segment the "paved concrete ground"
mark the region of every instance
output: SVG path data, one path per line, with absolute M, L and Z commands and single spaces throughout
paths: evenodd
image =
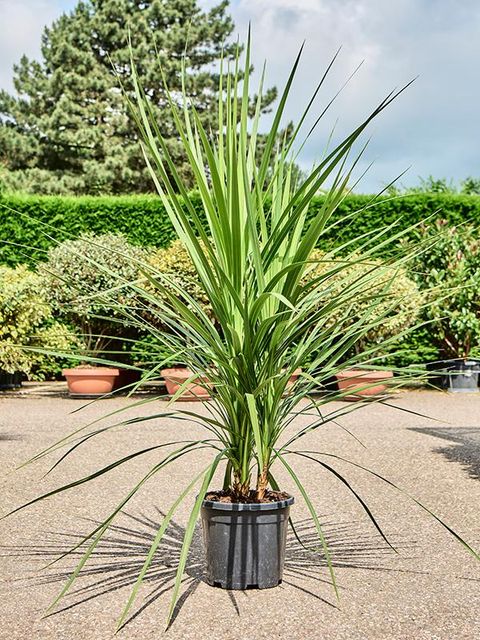
M 267 591 L 229 592 L 211 588 L 203 582 L 203 562 L 200 532 L 196 533 L 183 584 L 184 592 L 177 615 L 166 637 L 174 639 L 202 638 L 229 640 L 287 639 L 450 640 L 480 638 L 480 566 L 440 526 L 405 497 L 356 468 L 334 463 L 361 493 L 400 552 L 397 556 L 385 546 L 345 487 L 305 459 L 297 468 L 321 514 L 331 546 L 342 596 L 340 608 L 335 601 L 323 557 L 306 553 L 290 536 L 283 585 Z M 94 527 L 158 459 L 154 451 L 90 483 L 51 498 L 0 522 L 0 640 L 68 640 L 94 640 L 112 637 L 116 620 L 134 582 L 161 517 L 177 493 L 208 460 L 209 453 L 202 451 L 155 477 L 125 508 L 70 594 L 50 617 L 41 617 L 75 563 L 71 557 L 43 572 L 38 569 Z M 443 420 L 438 422 L 389 407 L 370 405 L 343 418 L 342 423 L 364 442 L 366 449 L 335 425 L 326 426 L 305 438 L 304 448 L 333 452 L 372 468 L 414 494 L 479 549 L 480 545 L 480 483 L 478 479 L 480 415 L 480 396 L 452 396 L 436 392 L 407 392 L 396 397 L 393 404 Z M 126 405 L 127 399 L 105 400 L 72 414 L 83 402 L 54 397 L 0 398 L 0 439 L 1 509 L 3 513 L 44 492 L 89 473 L 130 451 L 203 433 L 197 425 L 161 419 L 110 432 L 89 441 L 47 477 L 41 478 L 55 457 L 14 472 L 16 465 L 81 424 Z M 135 614 L 118 636 L 126 640 L 162 637 L 175 566 L 191 500 L 179 511 L 138 599 Z M 292 511 L 306 542 L 314 541 L 304 505 L 299 498 Z M 161 400 L 128 411 L 131 416 L 157 413 L 166 406 Z M 298 493 L 279 468 L 283 488 Z

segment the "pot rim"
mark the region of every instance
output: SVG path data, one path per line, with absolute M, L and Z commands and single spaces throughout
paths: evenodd
M 165 368 L 161 369 L 160 373 L 163 375 L 164 373 L 177 372 L 177 371 L 181 372 L 192 371 L 186 366 L 174 366 L 176 367 Z
M 186 379 L 194 375 L 194 372 L 190 368 L 186 367 L 173 367 L 171 368 L 162 369 L 160 372 L 163 377 L 176 378 L 184 378 Z M 204 374 L 197 379 L 208 379 Z
M 301 373 L 303 372 L 302 368 L 297 368 L 290 374 L 290 378 L 296 378 L 300 377 Z
M 345 379 L 356 378 L 385 380 L 393 377 L 393 371 L 389 370 L 373 370 L 351 369 L 348 369 L 335 373 L 335 376 L 340 379 Z
M 426 363 L 427 365 L 436 364 L 450 363 L 455 362 L 465 362 L 470 361 L 478 363 L 480 363 L 480 358 L 473 357 L 469 356 L 464 356 L 466 357 L 447 358 L 430 361 Z
M 66 377 L 69 376 L 76 376 L 89 377 L 104 376 L 106 375 L 115 377 L 120 374 L 120 370 L 117 368 L 102 367 L 80 367 L 65 369 L 62 370 L 62 375 Z
M 256 503 L 229 503 L 207 500 L 202 500 L 202 507 L 213 510 L 234 512 L 241 511 L 261 511 L 278 510 L 292 505 L 295 499 L 292 495 L 287 498 L 276 502 Z

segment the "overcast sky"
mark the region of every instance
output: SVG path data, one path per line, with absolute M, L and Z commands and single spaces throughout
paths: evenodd
M 361 61 L 363 65 L 341 95 L 335 107 L 303 151 L 300 163 L 307 169 L 323 151 L 328 133 L 338 120 L 335 131 L 337 136 L 345 133 L 372 109 L 386 93 L 419 75 L 414 84 L 376 122 L 370 130 L 371 138 L 365 161 L 375 163 L 356 190 L 368 192 L 376 191 L 404 170 L 411 167 L 401 181 L 403 185 L 416 184 L 419 176 L 447 177 L 458 181 L 469 175 L 480 176 L 480 73 L 480 0 L 345 0 L 232 0 L 231 9 L 240 37 L 244 37 L 249 21 L 252 25 L 257 71 L 267 59 L 268 83 L 281 87 L 302 41 L 307 40 L 304 56 L 287 112 L 288 117 L 295 120 L 336 48 L 343 46 L 338 63 L 317 104 L 316 113 Z M 76 4 L 75 0 L 0 0 L 0 87 L 11 89 L 12 66 L 23 53 L 38 58 L 41 32 L 44 26 Z M 199 3 L 207 7 L 215 4 L 214 0 L 203 0 Z

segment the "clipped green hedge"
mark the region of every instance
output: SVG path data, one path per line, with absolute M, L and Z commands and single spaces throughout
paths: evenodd
M 45 251 L 57 241 L 79 237 L 82 232 L 89 231 L 99 235 L 110 232 L 125 234 L 132 243 L 164 247 L 169 245 L 176 235 L 168 219 L 163 205 L 157 196 L 83 196 L 79 197 L 8 195 L 0 198 L 0 262 L 12 266 L 21 263 L 33 264 L 45 259 Z M 199 198 L 195 198 L 199 208 L 201 207 Z
M 25 262 L 32 264 L 43 259 L 45 250 L 54 243 L 51 236 L 58 240 L 79 236 L 84 230 L 100 234 L 108 232 L 124 233 L 133 243 L 161 247 L 165 247 L 176 237 L 160 199 L 155 196 L 109 196 L 101 197 L 87 196 L 79 197 L 4 195 L 0 199 L 0 262 L 11 266 Z M 430 194 L 418 193 L 392 198 L 384 197 L 377 199 L 375 206 L 367 208 L 359 215 L 333 229 L 327 239 L 334 244 L 353 239 L 373 229 L 395 222 L 404 229 L 432 214 L 455 224 L 469 221 L 480 225 L 480 197 L 450 194 Z M 351 195 L 344 200 L 334 217 L 339 218 L 367 206 L 374 197 L 366 195 Z M 320 196 L 313 201 L 310 210 L 310 215 L 322 205 L 324 199 Z M 192 199 L 198 213 L 203 214 L 199 196 L 193 194 Z

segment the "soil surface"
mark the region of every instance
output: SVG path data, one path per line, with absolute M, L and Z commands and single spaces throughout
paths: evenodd
M 288 493 L 277 491 L 272 491 L 270 490 L 266 491 L 264 498 L 260 500 L 256 498 L 256 491 L 251 490 L 247 498 L 243 497 L 241 499 L 231 491 L 221 491 L 209 492 L 205 497 L 206 500 L 216 502 L 242 504 L 267 503 L 272 503 L 286 500 L 291 497 Z

